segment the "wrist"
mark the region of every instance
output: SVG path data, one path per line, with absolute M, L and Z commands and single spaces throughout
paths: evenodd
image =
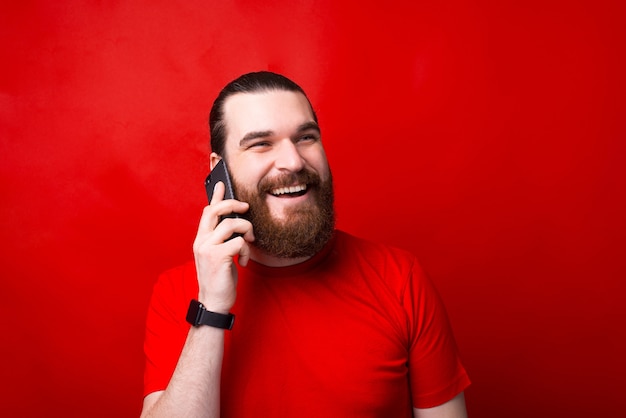
M 210 311 L 222 314 L 228 314 L 234 303 L 226 298 L 215 297 L 214 294 L 209 293 L 200 291 L 198 295 L 198 301 L 202 303 L 205 308 Z
M 202 303 L 197 300 L 193 299 L 190 303 L 186 317 L 187 322 L 195 327 L 205 325 L 216 328 L 232 330 L 235 318 L 234 315 L 227 313 L 221 313 L 208 310 Z

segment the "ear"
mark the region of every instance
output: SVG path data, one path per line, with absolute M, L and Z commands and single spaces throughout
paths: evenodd
M 210 169 L 213 170 L 213 169 L 218 162 L 223 158 L 214 152 L 213 151 L 210 155 Z

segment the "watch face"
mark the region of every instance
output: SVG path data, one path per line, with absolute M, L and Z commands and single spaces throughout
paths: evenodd
M 196 300 L 191 300 L 187 314 L 186 318 L 187 322 L 194 326 L 195 326 L 199 325 L 199 321 L 201 312 L 201 303 Z

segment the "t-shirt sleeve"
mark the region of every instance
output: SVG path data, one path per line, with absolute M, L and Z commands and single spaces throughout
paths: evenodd
M 185 320 L 186 310 L 189 304 L 190 296 L 194 298 L 192 289 L 187 289 L 184 281 L 189 273 L 187 268 L 179 268 L 164 273 L 159 278 L 154 287 L 147 313 L 146 322 L 146 332 L 144 342 L 145 363 L 144 380 L 144 396 L 156 391 L 163 390 L 167 387 L 175 368 L 190 327 Z
M 409 372 L 413 403 L 414 408 L 428 408 L 440 405 L 453 398 L 471 384 L 468 375 L 461 361 L 450 323 L 443 303 L 438 293 L 433 285 L 425 275 L 416 260 L 412 268 L 411 275 L 408 281 L 403 296 L 403 301 L 409 317 L 410 348 L 409 357 Z

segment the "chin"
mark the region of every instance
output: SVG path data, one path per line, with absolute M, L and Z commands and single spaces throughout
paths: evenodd
M 283 211 L 282 211 L 278 213 L 276 212 L 270 212 L 270 216 L 272 221 L 278 224 L 279 224 L 283 225 L 289 221 L 290 217 L 288 214 Z

